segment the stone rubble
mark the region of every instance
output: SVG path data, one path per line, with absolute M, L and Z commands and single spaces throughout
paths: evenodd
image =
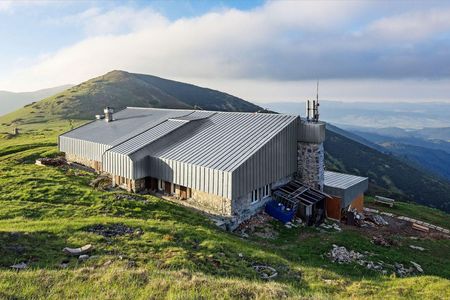
M 22 270 L 27 268 L 29 266 L 24 262 L 20 262 L 22 263 L 15 264 L 10 266 L 10 268 L 11 268 L 17 271 Z
M 338 224 L 336 223 L 329 224 L 323 223 L 319 225 L 320 228 L 321 226 L 321 228 L 330 230 L 331 229 L 335 230 L 339 232 L 343 231 L 342 230 Z
M 254 268 L 254 270 L 259 274 L 261 279 L 270 279 L 275 278 L 278 274 L 278 272 L 272 267 L 265 265 L 256 265 L 252 267 Z
M 79 262 L 80 261 L 85 261 L 89 259 L 89 255 L 85 254 L 81 255 L 78 257 Z
M 341 247 L 338 246 L 333 244 L 333 248 L 332 249 L 328 254 L 328 255 L 333 262 L 336 262 L 340 264 L 344 263 L 348 263 L 360 260 L 364 257 L 364 255 L 358 252 L 356 252 L 352 250 L 348 251 L 345 247 L 341 246 Z
M 415 274 L 424 272 L 422 267 L 418 264 L 410 260 L 412 267 L 407 268 L 402 264 L 396 262 L 393 266 L 382 261 L 375 262 L 366 259 L 366 255 L 352 250 L 348 250 L 342 246 L 338 246 L 333 244 L 333 247 L 327 254 L 331 261 L 337 263 L 341 264 L 356 263 L 370 270 L 374 270 L 382 273 L 383 274 L 388 274 L 389 270 L 393 270 L 398 276 L 403 277 L 410 276 Z M 370 253 L 365 253 L 368 255 Z

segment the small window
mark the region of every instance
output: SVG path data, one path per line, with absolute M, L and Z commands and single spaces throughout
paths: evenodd
M 258 193 L 258 189 L 252 191 L 251 202 L 253 204 L 259 201 Z

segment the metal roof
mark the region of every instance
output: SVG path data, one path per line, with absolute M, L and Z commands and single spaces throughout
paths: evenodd
M 113 147 L 107 151 L 126 155 L 130 155 L 157 141 L 165 141 L 150 149 L 148 155 L 162 159 L 166 159 L 227 171 L 234 170 L 288 125 L 297 120 L 298 116 L 278 114 L 231 112 L 220 112 L 185 110 L 144 108 L 127 108 L 114 114 L 114 121 L 109 123 L 102 120 L 95 121 L 62 135 L 63 136 L 105 144 Z M 172 133 L 187 124 L 195 124 L 195 130 L 190 130 L 181 136 Z M 203 122 L 198 120 L 208 120 Z
M 103 119 L 94 121 L 66 133 L 62 134 L 62 136 L 89 141 L 107 145 L 114 146 L 165 121 L 170 118 L 175 118 L 185 116 L 194 112 L 193 111 L 187 110 L 173 110 L 145 109 L 132 107 L 117 112 L 113 114 L 114 121 L 110 122 L 107 122 Z
M 324 171 L 324 192 L 330 195 L 338 197 L 342 199 L 341 204 L 341 208 L 346 207 L 352 203 L 356 197 L 364 193 L 368 188 L 368 178 L 347 174 L 328 171 Z
M 152 151 L 151 156 L 160 158 L 173 160 L 225 171 L 231 171 L 235 169 L 252 155 L 283 129 L 298 118 L 294 116 L 278 114 L 218 112 L 208 118 L 208 122 L 199 125 L 196 131 L 181 138 L 172 140 L 168 146 L 161 147 Z
M 368 178 L 367 177 L 363 177 L 347 174 L 329 171 L 325 171 L 324 174 L 324 185 L 330 187 L 341 189 L 346 189 L 351 187 L 359 183 L 367 180 Z

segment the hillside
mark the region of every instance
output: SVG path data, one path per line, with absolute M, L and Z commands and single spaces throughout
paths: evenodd
M 431 172 L 434 172 L 449 181 L 450 181 L 450 153 L 442 150 L 437 149 L 433 149 L 417 146 L 393 142 L 386 142 L 381 144 L 383 147 L 401 159 L 411 162 L 422 168 L 426 169 Z
M 369 177 L 370 181 L 370 193 L 374 194 L 379 193 L 399 199 L 410 201 L 414 201 L 418 203 L 438 208 L 448 212 L 450 211 L 450 183 L 412 166 L 402 161 L 391 155 L 385 154 L 340 135 L 327 130 L 327 137 L 325 143 L 327 169 L 336 170 Z
M 421 299 L 441 299 L 450 297 L 450 240 L 441 235 L 428 235 L 412 230 L 410 224 L 386 217 L 393 225 L 389 227 L 359 228 L 341 224 L 341 231 L 295 225 L 289 228 L 273 220 L 258 221 L 253 230 L 231 233 L 220 230 L 204 215 L 180 205 L 149 195 L 138 195 L 115 189 L 101 190 L 90 186 L 94 174 L 65 166 L 57 167 L 46 167 L 35 165 L 35 158 L 58 156 L 56 141 L 59 134 L 86 122 L 60 116 L 61 103 L 67 100 L 65 110 L 76 110 L 79 101 L 69 101 L 64 97 L 52 97 L 34 104 L 43 111 L 29 114 L 28 107 L 5 117 L 0 117 L 0 131 L 9 131 L 8 119 L 19 118 L 20 135 L 0 134 L 0 258 L 0 299 L 316 299 L 393 299 L 403 297 Z M 400 161 L 328 130 L 326 145 L 327 165 L 333 168 L 374 177 L 370 190 L 394 188 L 390 186 L 383 187 L 383 176 L 403 189 L 411 188 L 398 175 L 404 172 L 426 183 L 410 182 L 424 189 L 442 187 L 433 184 L 419 171 L 409 168 Z M 368 205 L 400 215 L 406 215 L 450 229 L 449 215 L 439 210 L 403 202 L 391 209 L 375 206 L 368 197 Z M 334 263 L 326 256 L 335 244 L 366 255 L 373 262 L 383 261 L 385 274 L 354 262 L 347 264 Z M 78 247 L 93 243 L 94 249 L 85 260 L 67 256 L 61 251 L 65 247 Z M 421 265 L 425 273 L 402 278 L 395 273 L 395 263 L 411 268 L 411 260 Z M 273 267 L 278 272 L 274 280 L 262 279 L 255 267 L 260 265 Z M 392 243 L 389 247 L 373 244 L 373 236 L 382 235 Z M 18 272 L 11 270 L 10 265 L 26 262 L 27 268 Z M 125 106 L 130 101 L 140 101 L 138 97 L 116 103 Z M 426 248 L 423 252 L 411 249 L 411 245 Z M 397 175 L 388 168 L 387 163 L 398 171 Z M 94 103 L 95 109 L 103 108 L 103 104 Z
M 57 121 L 45 130 L 34 130 L 0 143 L 0 256 L 0 299 L 350 299 L 394 299 L 407 297 L 413 299 L 444 299 L 450 297 L 450 240 L 409 231 L 406 235 L 383 228 L 365 229 L 342 225 L 341 231 L 319 229 L 301 226 L 287 228 L 278 222 L 269 220 L 256 226 L 255 230 L 247 231 L 247 235 L 225 232 L 217 228 L 203 215 L 177 204 L 148 195 L 133 195 L 120 190 L 104 191 L 92 188 L 89 183 L 96 176 L 73 168 L 36 166 L 35 158 L 56 155 L 56 135 L 70 128 L 67 121 Z M 362 266 L 355 262 L 347 264 L 332 263 L 326 255 L 334 244 L 366 254 L 374 261 L 382 261 L 387 265 L 386 274 Z M 449 228 L 449 215 L 434 209 L 405 203 L 387 210 L 392 213 L 413 217 Z M 424 274 L 402 278 L 392 273 L 395 263 L 411 266 L 411 260 L 423 266 Z M 78 247 L 86 244 L 94 244 L 94 250 L 86 260 L 67 256 L 61 250 L 65 247 Z M 274 268 L 278 274 L 273 280 L 261 279 L 254 265 L 266 265 Z M 388 247 L 372 244 L 372 237 L 380 233 L 393 244 Z M 19 272 L 10 270 L 10 265 L 25 262 L 28 268 Z M 424 247 L 424 251 L 412 250 L 409 245 Z M 114 228 L 124 228 L 130 232 L 124 233 Z
M 262 108 L 236 97 L 217 91 L 188 84 L 165 79 L 150 75 L 136 74 L 116 70 L 82 83 L 55 95 L 33 104 L 0 118 L 0 121 L 6 124 L 17 124 L 41 122 L 51 119 L 92 119 L 94 115 L 102 112 L 104 107 L 109 106 L 116 110 L 120 110 L 128 106 L 166 108 L 196 108 L 205 110 L 234 111 L 255 111 L 262 110 Z
M 59 122 L 64 119 L 71 128 L 93 118 L 94 114 L 101 112 L 104 107 L 109 105 L 119 109 L 130 106 L 184 108 L 200 106 L 205 109 L 239 111 L 259 111 L 260 107 L 240 99 L 221 92 L 164 79 L 153 76 L 129 73 L 122 71 L 113 71 L 102 76 L 92 79 L 56 95 L 40 101 L 0 118 L 0 132 L 6 133 L 11 131 L 11 127 L 18 126 L 23 133 L 41 133 L 52 126 L 50 122 Z M 338 128 L 330 127 L 334 132 L 327 130 L 327 140 L 325 144 L 328 166 L 331 169 L 370 177 L 372 181 L 371 188 L 372 193 L 376 192 L 435 207 L 449 211 L 450 201 L 450 184 L 433 177 L 424 171 L 413 167 L 392 156 L 383 154 L 364 145 L 376 148 L 371 142 L 361 139 L 351 142 L 355 135 L 346 132 Z M 401 174 L 415 174 L 414 179 L 408 180 Z
M 20 108 L 25 105 L 31 104 L 32 102 L 37 101 L 61 92 L 71 87 L 73 85 L 66 85 L 45 89 L 29 92 L 18 92 L 0 91 L 0 116 L 5 114 L 16 110 Z

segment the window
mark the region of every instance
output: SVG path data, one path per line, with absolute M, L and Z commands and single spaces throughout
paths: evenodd
M 253 189 L 252 194 L 251 203 L 253 204 L 259 201 L 258 193 L 258 189 L 254 190 Z
M 269 184 L 260 188 L 253 190 L 251 196 L 251 204 L 252 204 L 256 203 L 262 199 L 269 197 L 271 189 L 270 188 L 270 184 Z

